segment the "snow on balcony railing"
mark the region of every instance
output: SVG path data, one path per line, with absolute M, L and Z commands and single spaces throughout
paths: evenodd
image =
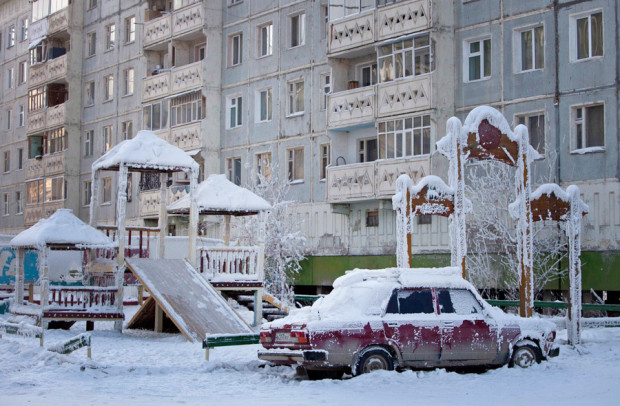
M 262 254 L 261 248 L 256 246 L 239 246 L 235 247 L 227 246 L 222 247 L 206 248 L 200 248 L 200 272 L 211 282 L 259 281 L 263 281 L 263 271 L 260 265 L 260 261 Z

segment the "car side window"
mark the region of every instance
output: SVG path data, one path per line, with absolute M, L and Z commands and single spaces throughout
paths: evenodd
M 482 311 L 482 307 L 470 291 L 462 289 L 440 289 L 438 293 L 438 300 L 440 311 L 443 314 L 449 313 L 463 315 L 480 314 Z
M 386 309 L 386 313 L 406 314 L 425 313 L 434 313 L 432 294 L 430 289 L 423 289 L 419 290 L 395 290 L 392 295 Z

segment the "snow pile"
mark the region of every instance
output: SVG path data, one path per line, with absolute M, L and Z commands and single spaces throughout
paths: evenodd
M 181 149 L 158 137 L 153 131 L 141 130 L 137 134 L 133 139 L 124 140 L 94 162 L 92 166 L 93 173 L 98 170 L 115 169 L 121 166 L 128 166 L 134 168 L 142 168 L 155 169 L 163 171 L 176 171 L 180 170 L 187 171 L 191 170 L 197 172 L 199 168 L 199 166 L 194 159 Z
M 78 248 L 110 248 L 115 246 L 115 243 L 108 237 L 100 231 L 86 224 L 74 215 L 70 209 L 59 209 L 47 219 L 42 219 L 30 228 L 20 233 L 11 240 L 10 245 L 14 248 L 34 248 L 41 249 L 50 244 L 57 244 L 74 245 Z
M 271 210 L 271 206 L 266 200 L 258 196 L 249 190 L 236 185 L 228 180 L 225 175 L 210 175 L 207 179 L 198 185 L 195 192 L 198 210 L 200 212 L 212 211 L 251 212 Z M 170 212 L 188 212 L 190 205 L 190 195 L 187 195 L 167 207 Z

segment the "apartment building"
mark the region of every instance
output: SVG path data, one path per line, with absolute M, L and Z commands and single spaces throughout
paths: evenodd
M 393 266 L 396 241 L 391 197 L 397 176 L 407 172 L 415 181 L 430 173 L 445 177 L 448 162 L 436 152 L 435 144 L 445 133 L 445 120 L 454 115 L 463 119 L 472 108 L 484 103 L 501 110 L 512 124 L 527 124 L 533 144 L 545 157 L 534 165 L 535 174 L 552 168 L 552 182 L 579 185 L 592 212 L 583 220 L 584 275 L 594 289 L 614 281 L 620 291 L 620 281 L 609 278 L 606 270 L 620 267 L 620 165 L 618 159 L 618 3 L 613 0 L 535 0 L 524 2 L 485 0 L 442 1 L 434 0 L 296 0 L 272 2 L 253 0 L 128 0 L 120 3 L 109 0 L 37 0 L 29 3 L 13 0 L 0 5 L 2 98 L 0 104 L 0 150 L 4 172 L 0 184 L 0 232 L 13 233 L 31 225 L 60 207 L 71 208 L 87 221 L 90 201 L 90 167 L 93 161 L 123 139 L 131 138 L 139 129 L 149 129 L 188 152 L 201 166 L 201 176 L 223 172 L 235 183 L 246 186 L 256 181 L 256 175 L 275 172 L 290 183 L 290 194 L 308 240 L 308 257 L 298 283 L 323 287 L 348 268 Z M 187 181 L 182 174 L 164 179 L 146 174 L 130 175 L 127 215 L 130 224 L 156 226 L 161 182 L 167 182 L 169 202 L 187 193 Z M 449 263 L 448 220 L 423 215 L 415 226 L 414 248 L 423 264 Z M 115 215 L 115 174 L 103 175 L 97 223 L 113 223 Z M 185 218 L 170 216 L 168 232 L 182 234 L 187 226 Z

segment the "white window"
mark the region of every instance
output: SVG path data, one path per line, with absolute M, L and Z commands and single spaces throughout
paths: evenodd
M 242 37 L 243 37 L 242 33 L 238 33 L 228 37 L 228 66 L 234 66 L 238 65 L 242 63 Z
M 29 22 L 28 18 L 25 18 L 21 20 L 20 41 L 22 42 L 28 39 L 28 32 Z
M 15 25 L 11 25 L 8 29 L 7 44 L 7 48 L 9 48 L 15 45 L 16 35 L 15 29 Z
M 112 148 L 113 142 L 113 130 L 112 125 L 108 125 L 110 126 L 104 126 L 103 129 L 103 153 L 107 152 L 108 151 Z
M 131 43 L 135 41 L 136 29 L 136 21 L 135 16 L 132 16 L 125 19 L 125 37 L 124 39 L 126 44 Z
M 9 196 L 6 192 L 4 195 L 3 193 L 3 214 L 4 216 L 8 216 L 10 214 L 9 211 Z
M 8 70 L 7 68 L 7 89 L 9 89 L 13 88 L 14 76 L 14 70 L 13 68 L 9 68 Z
M 131 121 L 125 121 L 121 123 L 121 127 L 123 140 L 127 140 L 132 138 L 133 136 L 133 122 Z
M 110 24 L 106 26 L 106 50 L 110 50 L 114 49 L 115 44 L 116 40 L 116 29 L 115 24 Z
M 574 61 L 603 56 L 603 26 L 602 11 L 597 11 L 586 14 L 582 14 L 577 16 L 572 16 L 569 22 L 571 61 Z
M 155 131 L 165 128 L 168 124 L 167 120 L 168 118 L 168 104 L 166 100 L 147 105 L 143 108 L 143 125 L 146 129 L 150 130 Z
M 23 61 L 19 63 L 18 68 L 18 84 L 22 84 L 26 83 L 27 77 L 27 65 L 26 61 Z
M 132 95 L 134 92 L 134 68 L 130 68 L 123 71 L 123 85 L 124 95 Z
M 170 99 L 171 127 L 201 120 L 203 119 L 204 105 L 204 99 L 200 90 Z
M 91 82 L 87 82 L 85 86 L 85 106 L 90 106 L 94 105 L 95 99 L 95 83 L 96 82 L 92 81 Z
M 94 32 L 89 32 L 86 37 L 87 41 L 87 57 L 89 57 L 95 55 L 96 51 L 96 32 L 92 31 Z
M 384 45 L 378 47 L 378 64 L 381 83 L 388 82 L 398 78 L 416 76 L 431 72 L 432 68 L 430 33 L 424 33 L 411 38 Z
M 517 124 L 522 124 L 528 127 L 530 145 L 540 153 L 545 154 L 545 116 L 544 112 L 537 112 L 535 113 L 530 113 L 517 116 Z
M 206 55 L 206 44 L 204 43 L 199 45 L 195 46 L 194 57 L 194 61 L 200 61 L 205 59 Z
M 335 20 L 347 16 L 360 13 L 375 7 L 375 0 L 329 0 L 329 8 L 330 20 Z M 384 5 L 392 2 L 395 0 L 377 0 L 377 5 Z
M 114 76 L 112 75 L 108 75 L 104 76 L 104 101 L 108 101 L 113 99 L 114 95 Z
M 378 156 L 377 145 L 377 138 L 376 137 L 372 138 L 362 139 L 358 142 L 358 163 L 368 162 L 372 162 L 376 160 Z
M 257 122 L 261 122 L 270 121 L 272 118 L 272 88 L 267 88 L 269 89 L 264 89 L 257 92 L 257 97 L 258 99 L 256 115 L 257 117 Z
M 102 179 L 102 203 L 110 203 L 111 201 L 111 193 L 112 189 L 111 178 L 107 177 Z
M 21 191 L 16 191 L 15 198 L 16 196 L 16 213 L 19 214 L 23 213 L 23 196 Z
M 19 106 L 18 115 L 18 127 L 23 127 L 25 124 L 25 109 L 23 105 L 21 105 Z
M 47 146 L 47 153 L 51 154 L 63 151 L 66 149 L 67 142 L 66 131 L 64 127 L 60 127 L 50 131 L 47 134 L 46 142 Z
M 82 193 L 83 199 L 83 205 L 85 206 L 89 206 L 90 204 L 92 193 L 92 188 L 91 186 L 92 184 L 90 180 L 88 180 L 82 182 L 83 186 L 83 195 Z
M 10 151 L 5 151 L 4 154 L 3 166 L 3 170 L 5 173 L 10 171 Z
M 287 149 L 287 177 L 290 182 L 299 182 L 304 180 L 304 147 L 299 148 Z
M 545 42 L 544 37 L 544 26 L 539 26 L 519 31 L 516 34 L 516 57 L 515 59 L 519 64 L 516 71 L 520 71 L 522 72 L 540 69 L 544 69 L 544 46 Z
M 261 179 L 269 180 L 271 173 L 271 152 L 261 153 L 256 155 L 256 172 L 258 176 L 258 183 L 260 183 Z
M 38 203 L 43 202 L 44 188 L 44 184 L 43 180 L 39 179 L 39 180 L 32 181 L 26 183 L 27 191 L 27 204 L 34 204 Z
M 400 119 L 384 121 L 378 124 L 379 155 L 379 159 L 387 159 L 425 155 L 430 154 L 431 142 L 431 138 L 430 115 L 423 115 Z
M 320 179 L 322 180 L 327 178 L 326 174 L 327 168 L 331 163 L 331 146 L 328 142 L 327 144 L 320 144 Z
M 258 35 L 259 39 L 258 44 L 258 56 L 261 57 L 272 55 L 273 51 L 273 23 L 268 23 L 258 27 Z
M 8 109 L 10 110 L 7 110 L 6 121 L 7 126 L 7 130 L 10 130 L 12 127 L 12 109 Z
M 331 78 L 330 74 L 321 74 L 320 78 L 321 88 L 321 103 L 320 108 L 322 111 L 326 109 L 327 105 L 327 103 L 328 95 L 331 94 Z
M 242 107 L 243 105 L 241 96 L 235 96 L 227 99 L 228 124 L 228 128 L 230 129 L 238 127 L 242 125 Z
M 490 77 L 491 75 L 491 40 L 489 38 L 480 40 L 470 41 L 464 43 L 464 82 L 474 81 Z
M 232 158 L 227 158 L 227 172 L 229 181 L 230 181 L 237 185 L 241 185 L 241 157 L 236 157 Z
M 44 181 L 45 184 L 44 201 L 47 202 L 63 200 L 65 197 L 64 191 L 65 187 L 64 177 L 56 177 L 54 178 L 46 178 Z
M 304 80 L 303 79 L 287 83 L 287 95 L 288 107 L 287 111 L 289 116 L 294 115 L 302 114 L 304 111 Z
M 84 143 L 84 157 L 88 157 L 93 155 L 94 147 L 94 130 L 89 130 L 85 132 Z
M 572 150 L 582 150 L 586 148 L 599 147 L 603 148 L 605 145 L 605 135 L 604 104 L 595 104 L 597 105 L 577 106 L 572 108 Z
M 291 48 L 299 46 L 304 45 L 305 41 L 305 13 L 295 15 L 291 16 L 289 20 L 290 34 L 290 46 Z
M 362 87 L 371 86 L 377 83 L 377 66 L 376 62 L 371 64 L 367 64 L 360 67 L 360 86 Z

